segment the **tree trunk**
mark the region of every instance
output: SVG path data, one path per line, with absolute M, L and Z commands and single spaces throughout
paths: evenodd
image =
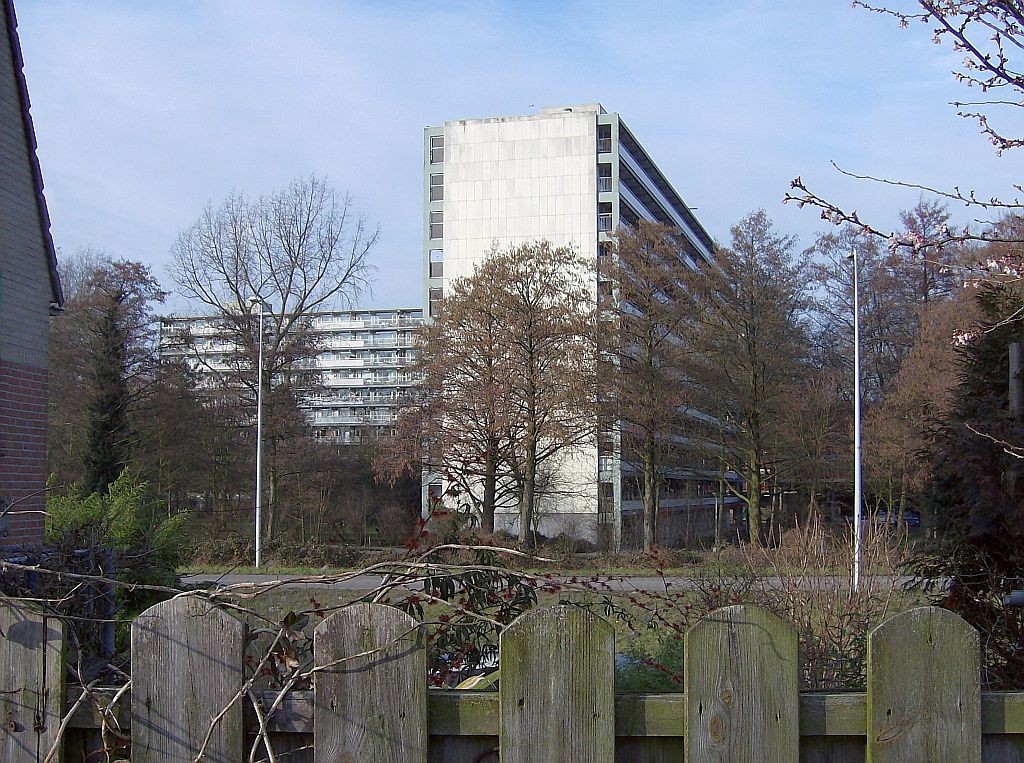
M 841 520 L 840 512 L 836 498 L 836 493 L 834 488 L 829 490 L 828 498 L 829 514 L 829 523 L 834 526 L 840 524 Z
M 269 482 L 269 491 L 267 503 L 264 509 L 264 523 L 265 531 L 263 541 L 267 542 L 271 541 L 274 537 L 276 529 L 276 499 L 278 491 L 278 478 L 276 474 L 276 470 L 272 470 Z
M 775 546 L 781 536 L 781 505 L 780 496 L 777 485 L 773 485 L 771 489 L 769 505 L 768 530 L 767 536 L 768 543 Z
M 906 486 L 906 481 L 905 479 L 901 481 L 900 491 L 898 501 L 898 506 L 896 522 L 896 528 L 902 528 L 903 524 L 907 491 Z
M 483 503 L 481 509 L 481 529 L 486 533 L 491 535 L 494 531 L 494 518 L 496 495 L 497 471 L 498 462 L 497 445 L 493 440 L 489 444 L 484 467 L 484 490 Z
M 263 508 L 265 533 L 263 538 L 264 542 L 269 542 L 274 538 L 276 527 L 276 511 L 279 477 L 277 465 L 277 449 L 276 442 L 272 441 L 270 450 L 269 489 L 268 500 Z
M 812 485 L 809 490 L 808 503 L 808 511 L 807 522 L 808 524 L 816 520 L 820 522 L 820 507 L 818 499 L 818 490 L 816 485 Z
M 748 490 L 747 500 L 748 508 L 748 530 L 750 541 L 763 546 L 764 538 L 763 517 L 761 508 L 761 489 L 759 460 L 755 454 L 749 463 L 747 476 Z
M 520 514 L 519 543 L 522 548 L 531 548 L 535 547 L 536 533 L 533 527 L 535 513 L 538 436 L 536 370 L 535 365 L 536 359 L 530 350 L 526 359 L 526 415 L 527 435 L 524 474 L 524 486 L 521 502 Z
M 714 544 L 717 551 L 723 544 L 724 505 L 725 489 L 724 475 L 720 472 L 718 483 L 718 490 L 716 498 L 715 515 L 715 529 Z
M 657 518 L 659 503 L 658 486 L 655 472 L 656 468 L 653 445 L 648 438 L 643 450 L 643 477 L 644 481 L 643 496 L 643 550 L 645 554 L 653 553 L 657 546 Z
M 325 488 L 321 488 L 319 492 L 319 498 L 313 533 L 318 544 L 323 544 L 323 522 L 326 511 L 328 498 Z
M 535 544 L 535 533 L 533 528 L 535 508 L 536 468 L 537 443 L 535 437 L 534 428 L 531 424 L 527 445 L 524 475 L 524 487 L 521 499 L 520 511 L 519 543 L 522 548 L 533 548 Z
M 263 457 L 266 469 L 268 488 L 267 500 L 262 503 L 262 512 L 263 518 L 261 530 L 261 539 L 264 544 L 272 540 L 276 529 L 275 513 L 278 483 L 277 457 L 278 453 L 278 441 L 274 424 L 274 409 L 273 398 L 271 394 L 270 378 L 264 378 L 263 427 Z

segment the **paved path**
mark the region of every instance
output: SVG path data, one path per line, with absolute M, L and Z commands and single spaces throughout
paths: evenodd
M 309 575 L 219 574 L 196 573 L 182 575 L 182 582 L 186 584 L 211 584 L 221 586 L 232 586 L 248 584 L 260 585 L 281 582 L 288 588 L 333 588 L 345 590 L 370 590 L 380 585 L 382 577 L 378 575 L 360 575 L 343 580 L 333 581 L 316 580 L 306 581 Z M 614 590 L 664 591 L 667 582 L 673 590 L 694 590 L 712 581 L 708 578 L 701 580 L 693 577 L 673 576 L 664 578 L 645 576 L 597 576 Z M 821 576 L 802 580 L 806 586 L 825 590 L 849 585 L 849 578 L 845 576 Z M 570 584 L 574 581 L 584 582 L 592 580 L 593 575 L 556 576 L 551 579 L 554 583 Z M 887 587 L 893 582 L 899 587 L 911 584 L 914 579 L 908 576 L 885 577 L 881 582 Z M 782 587 L 782 580 L 776 576 L 762 579 L 772 588 Z

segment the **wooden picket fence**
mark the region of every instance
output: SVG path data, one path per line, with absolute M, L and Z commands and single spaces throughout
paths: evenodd
M 614 689 L 614 634 L 608 622 L 577 608 L 562 606 L 536 609 L 517 619 L 501 636 L 499 691 L 428 690 L 425 650 L 416 622 L 395 608 L 361 603 L 338 611 L 318 625 L 314 634 L 315 677 L 312 691 L 292 691 L 273 709 L 274 691 L 249 691 L 243 657 L 247 636 L 244 624 L 199 597 L 183 596 L 155 605 L 132 625 L 132 680 L 130 703 L 122 695 L 103 733 L 97 709 L 63 684 L 63 627 L 60 621 L 7 605 L 0 606 L 0 708 L 3 712 L 0 758 L 4 763 L 51 760 L 77 763 L 107 760 L 102 750 L 120 734 L 130 739 L 132 762 L 187 763 L 204 748 L 203 760 L 218 763 L 245 762 L 262 723 L 277 761 L 328 763 L 425 763 L 429 761 L 527 763 L 783 762 L 962 763 L 1024 761 L 1024 692 L 980 692 L 979 634 L 952 612 L 926 606 L 890 618 L 870 634 L 867 692 L 799 692 L 796 632 L 777 617 L 755 606 L 733 606 L 716 611 L 689 630 L 684 645 L 684 694 L 615 694 Z M 255 760 L 272 759 L 261 746 Z

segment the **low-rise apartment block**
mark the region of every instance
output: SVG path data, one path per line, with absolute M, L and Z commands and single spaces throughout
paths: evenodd
M 316 360 L 302 365 L 304 369 L 316 369 L 318 385 L 301 403 L 314 436 L 326 442 L 344 445 L 357 444 L 392 433 L 400 401 L 416 383 L 411 367 L 417 334 L 423 322 L 423 310 L 416 308 L 322 311 L 313 315 L 309 325 L 317 348 Z M 212 386 L 231 370 L 229 359 L 234 350 L 231 340 L 226 339 L 219 320 L 212 317 L 170 317 L 161 319 L 160 349 L 163 357 L 184 359 L 207 386 Z

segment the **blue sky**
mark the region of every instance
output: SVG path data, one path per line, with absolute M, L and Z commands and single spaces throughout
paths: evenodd
M 846 0 L 693 2 L 332 2 L 15 0 L 55 242 L 67 253 L 86 246 L 149 263 L 167 288 L 169 247 L 209 202 L 217 203 L 234 188 L 256 196 L 309 173 L 325 174 L 383 233 L 373 258 L 380 269 L 368 305 L 411 306 L 420 304 L 422 127 L 449 119 L 534 112 L 539 106 L 598 101 L 621 115 L 715 238 L 726 242 L 730 225 L 751 210 L 764 207 L 780 227 L 809 245 L 823 225 L 814 212 L 780 204 L 791 179 L 800 174 L 814 189 L 887 229 L 896 225 L 898 210 L 914 205 L 918 194 L 841 178 L 829 161 L 854 171 L 1008 196 L 1020 178 L 1018 153 L 997 157 L 972 124 L 957 117 L 947 101 L 966 96 L 948 73 L 958 58 L 947 48 L 934 46 L 924 25 L 901 30 L 889 19 L 851 8 Z M 954 209 L 957 221 L 970 221 L 967 211 Z

